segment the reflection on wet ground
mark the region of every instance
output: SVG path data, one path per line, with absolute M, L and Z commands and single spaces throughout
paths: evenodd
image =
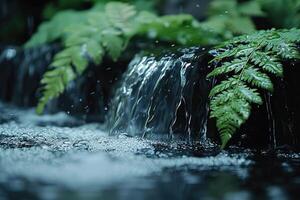
M 211 144 L 187 146 L 183 144 L 174 143 L 165 143 L 126 136 L 126 134 L 116 137 L 109 137 L 99 124 L 85 124 L 62 113 L 37 117 L 32 110 L 21 110 L 2 105 L 0 121 L 0 200 L 11 199 L 73 199 L 138 199 L 278 199 L 297 199 L 300 194 L 300 154 L 280 151 L 268 153 L 231 149 L 227 151 L 219 151 L 217 147 Z

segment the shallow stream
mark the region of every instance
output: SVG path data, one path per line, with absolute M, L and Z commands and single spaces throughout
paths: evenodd
M 118 136 L 109 136 L 99 124 L 86 124 L 63 113 L 59 113 L 54 115 L 36 116 L 33 109 L 22 110 L 1 103 L 0 134 L 0 200 L 13 199 L 44 199 L 48 200 L 57 199 L 131 199 L 135 200 L 146 199 L 261 199 L 269 198 L 274 199 L 298 199 L 300 192 L 300 154 L 281 150 L 270 152 L 230 149 L 226 151 L 219 151 L 216 146 L 208 142 L 202 144 L 186 145 L 174 142 L 166 143 L 142 139 L 138 137 L 132 137 L 125 133 Z

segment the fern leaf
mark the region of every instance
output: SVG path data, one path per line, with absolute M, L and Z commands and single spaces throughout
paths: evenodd
M 213 97 L 212 98 L 210 105 L 211 110 L 216 110 L 218 109 L 214 109 L 216 108 L 223 104 L 227 103 L 230 99 L 234 98 L 235 93 L 230 93 L 227 91 L 223 91 L 223 92 Z M 216 115 L 214 116 L 212 112 L 211 114 L 211 117 L 217 117 L 215 118 L 219 117 Z
M 247 63 L 247 58 L 245 57 L 241 57 L 243 58 L 238 58 L 230 62 L 226 62 L 220 67 L 215 68 L 214 70 L 207 75 L 208 78 L 221 75 L 223 74 L 227 74 L 227 73 L 235 71 L 233 72 L 237 73 L 240 72 Z
M 240 85 L 236 88 L 236 92 L 239 97 L 244 99 L 251 103 L 259 104 L 259 105 L 263 103 L 262 99 L 256 89 L 249 88 L 249 87 L 243 84 L 241 85 Z
M 250 105 L 246 100 L 242 99 L 237 96 L 233 96 L 230 100 L 223 104 L 221 104 L 211 110 L 211 117 L 219 116 L 217 118 L 217 126 L 219 130 L 221 138 L 222 145 L 222 149 L 224 147 L 231 138 L 232 136 L 243 123 L 249 118 L 250 112 Z
M 258 51 L 253 53 L 250 59 L 255 65 L 259 66 L 266 72 L 268 72 L 280 77 L 284 76 L 283 75 L 283 69 L 282 65 L 278 60 L 278 59 L 268 55 L 267 53 Z
M 62 67 L 55 67 L 50 71 L 46 72 L 41 82 L 44 86 L 42 91 L 42 95 L 43 95 L 40 99 L 36 110 L 39 115 L 43 112 L 44 108 L 49 101 L 54 98 L 59 96 L 64 90 L 66 84 L 75 79 L 76 75 L 71 66 L 72 65 L 66 65 Z
M 290 43 L 300 43 L 300 39 L 299 34 L 300 36 L 300 29 L 293 28 L 288 30 L 283 30 L 280 32 L 279 33 L 281 37 L 282 38 L 286 41 Z
M 113 25 L 114 26 L 122 30 L 122 32 L 130 32 L 130 27 L 132 25 L 127 22 L 132 19 L 136 14 L 136 11 L 134 6 L 127 4 L 126 4 L 119 2 L 112 2 L 108 4 L 107 4 L 105 8 L 105 11 L 108 18 Z
M 250 35 L 245 35 L 234 38 L 220 46 L 218 51 L 222 52 L 213 59 L 222 63 L 207 76 L 209 77 L 220 77 L 224 78 L 210 91 L 210 117 L 216 119 L 217 127 L 219 131 L 222 143 L 221 147 L 224 148 L 232 136 L 249 117 L 251 110 L 251 105 L 255 103 L 259 105 L 263 103 L 261 96 L 258 89 L 273 92 L 273 84 L 269 76 L 269 73 L 279 77 L 283 77 L 283 67 L 280 61 L 287 59 L 299 59 L 299 52 L 296 46 L 300 41 L 300 29 L 282 30 L 273 30 L 259 31 Z M 223 51 L 226 46 L 230 49 Z
M 98 65 L 102 62 L 102 58 L 104 54 L 104 50 L 102 46 L 98 43 L 94 41 L 87 41 L 86 44 L 86 50 L 88 54 L 94 62 L 94 63 Z
M 64 90 L 68 83 L 74 80 L 77 75 L 81 74 L 86 68 L 88 64 L 87 60 L 82 56 L 80 47 L 70 47 L 60 52 L 55 56 L 54 61 L 50 64 L 53 68 L 48 71 L 44 74 L 43 78 L 40 83 L 43 85 L 42 92 L 42 96 L 40 99 L 36 110 L 38 114 L 42 113 L 48 101 L 59 96 Z M 76 71 L 73 71 L 73 65 Z
M 122 39 L 116 35 L 110 34 L 106 34 L 104 35 L 103 36 L 103 43 L 102 41 L 103 46 L 107 49 L 108 53 L 113 60 L 116 61 L 119 57 L 124 48 L 124 43 Z
M 227 57 L 231 57 L 234 56 L 238 57 L 239 56 L 243 56 L 247 57 L 248 56 L 254 51 L 255 47 L 251 45 L 239 45 L 238 47 L 234 48 L 228 49 L 216 56 L 217 57 L 213 60 L 221 60 Z
M 209 95 L 210 97 L 214 96 L 219 93 L 220 93 L 237 85 L 241 82 L 237 77 L 233 77 L 223 81 L 222 80 L 221 84 L 220 84 L 216 86 L 211 90 Z
M 265 74 L 261 72 L 257 69 L 253 68 L 250 67 L 250 68 L 245 69 L 242 76 L 241 77 L 242 80 L 249 83 L 250 84 L 255 87 L 257 87 L 268 90 L 269 91 L 273 91 L 273 85 L 271 80 L 268 75 Z
M 88 62 L 86 58 L 84 57 L 85 55 L 85 53 L 82 47 L 76 47 L 78 48 L 74 48 L 73 51 L 72 58 L 71 58 L 73 66 L 75 67 L 76 71 L 78 74 L 82 74 L 85 69 L 87 68 Z

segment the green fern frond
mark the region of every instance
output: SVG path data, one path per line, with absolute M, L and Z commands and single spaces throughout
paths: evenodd
M 133 25 L 128 22 L 137 14 L 137 12 L 134 6 L 130 5 L 124 6 L 124 3 L 116 2 L 112 2 L 108 4 L 107 4 L 105 8 L 105 12 L 109 20 L 114 27 L 118 28 L 123 32 L 130 32 L 130 26 Z
M 218 85 L 213 88 L 210 92 L 209 96 L 212 97 L 219 93 L 220 93 L 237 85 L 240 84 L 241 80 L 237 79 L 239 78 L 235 76 L 233 77 L 232 77 L 227 80 L 222 81 L 221 84 Z
M 271 80 L 268 75 L 264 74 L 265 73 L 258 71 L 260 70 L 252 67 L 250 67 L 245 69 L 244 69 L 243 73 L 240 77 L 240 79 L 250 84 L 251 86 L 256 87 L 270 91 L 273 91 L 273 85 Z
M 66 29 L 67 36 L 64 41 L 65 49 L 56 54 L 50 66 L 52 67 L 44 76 L 41 82 L 43 86 L 42 91 L 42 96 L 37 107 L 37 113 L 42 113 L 48 101 L 59 96 L 64 90 L 66 86 L 78 76 L 82 74 L 86 69 L 90 60 L 97 64 L 100 64 L 105 53 L 106 52 L 114 61 L 118 58 L 124 48 L 126 37 L 128 37 L 125 32 L 121 32 L 118 21 L 117 12 L 113 15 L 111 14 L 105 18 L 112 22 L 111 24 L 101 23 L 101 26 L 96 26 L 92 23 L 97 23 L 104 20 L 104 15 L 97 15 L 93 14 L 93 18 L 97 16 L 99 21 L 95 20 L 89 20 L 82 24 L 74 25 L 68 29 Z M 126 20 L 131 20 L 131 19 L 135 13 L 132 9 L 132 6 L 121 3 L 112 3 L 107 5 L 106 12 L 116 9 L 121 13 L 132 11 L 130 13 L 126 13 L 124 17 L 122 23 L 127 23 Z
M 222 77 L 223 80 L 212 89 L 210 93 L 210 117 L 216 119 L 216 123 L 220 136 L 223 149 L 232 136 L 249 117 L 251 112 L 251 107 L 253 104 L 260 105 L 264 102 L 259 92 L 261 90 L 273 92 L 273 84 L 269 75 L 273 74 L 278 77 L 283 77 L 283 67 L 281 61 L 288 59 L 299 59 L 299 52 L 296 45 L 300 42 L 300 29 L 282 30 L 273 30 L 259 31 L 250 35 L 245 35 L 234 38 L 220 46 L 219 51 L 221 53 L 212 60 L 220 62 L 220 66 L 216 67 L 213 71 L 208 74 L 208 77 Z M 223 50 L 227 48 L 229 50 Z M 221 61 L 226 60 L 226 62 Z

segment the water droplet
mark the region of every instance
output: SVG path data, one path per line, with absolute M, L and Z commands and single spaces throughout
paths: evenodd
M 5 53 L 7 54 L 5 55 L 7 59 L 13 59 L 11 58 L 15 57 L 16 53 L 16 50 L 14 49 L 7 49 Z

